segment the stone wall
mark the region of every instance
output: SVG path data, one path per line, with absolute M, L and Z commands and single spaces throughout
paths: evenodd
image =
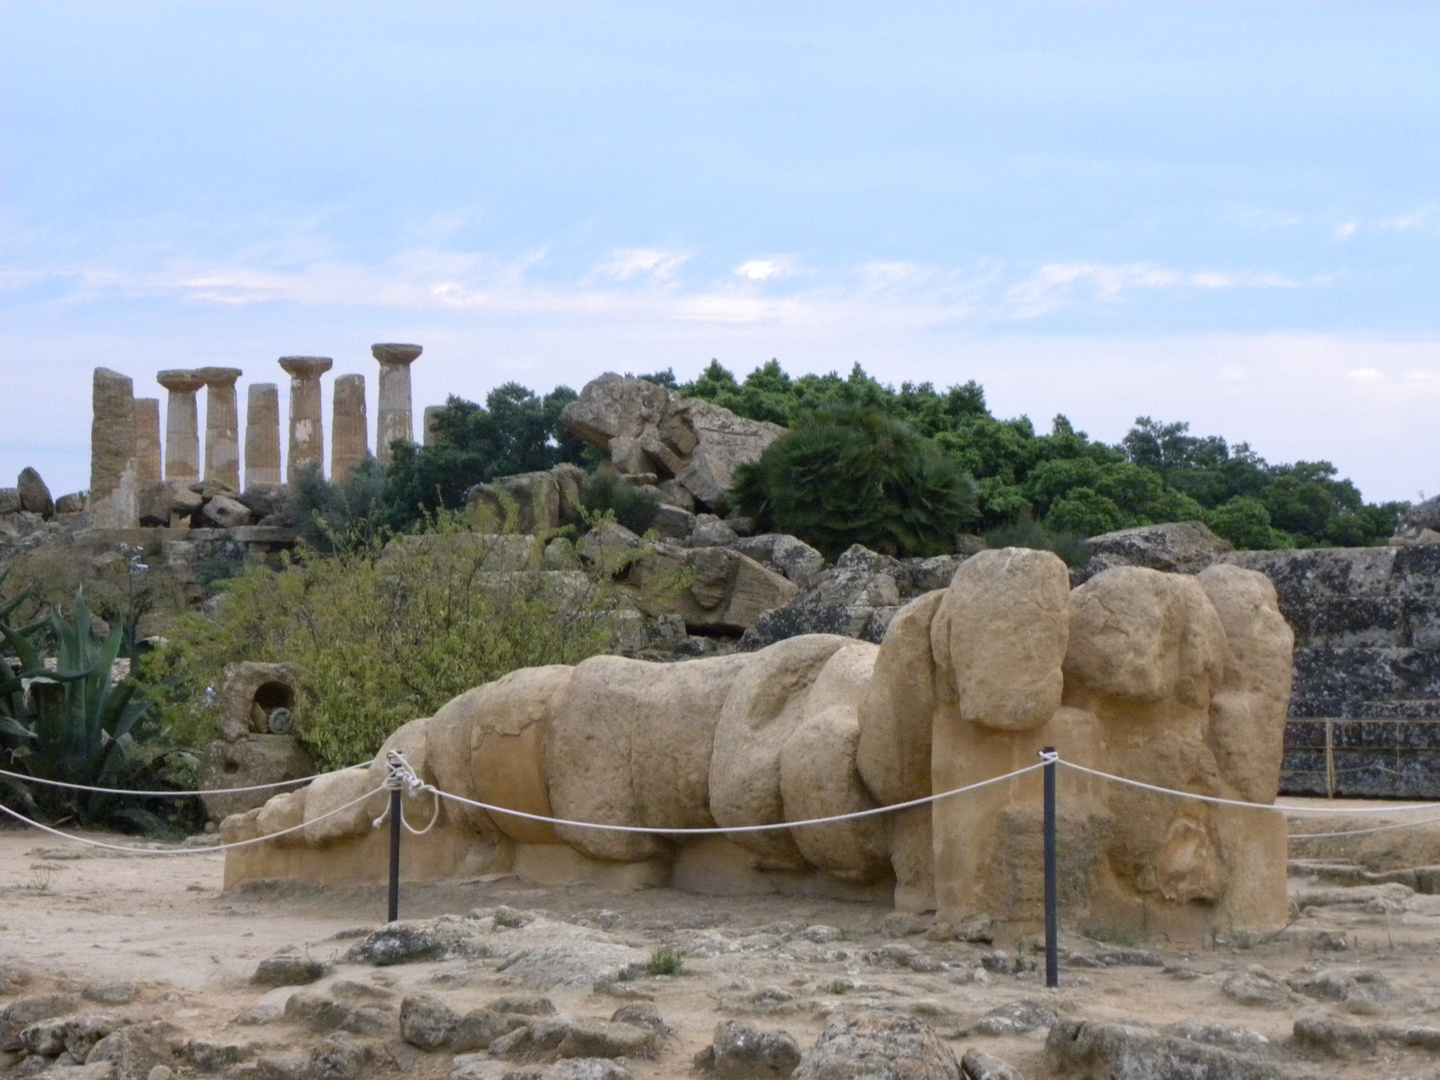
M 1289 794 L 1415 798 L 1440 797 L 1440 581 L 1440 544 L 1374 548 L 1232 553 L 1221 560 L 1262 572 L 1275 584 L 1282 612 L 1297 634 L 1283 790 Z

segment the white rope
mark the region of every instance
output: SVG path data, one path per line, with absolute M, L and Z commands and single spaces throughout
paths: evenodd
M 176 791 L 123 789 L 96 787 L 41 778 L 0 769 L 0 776 L 8 777 L 27 782 L 75 790 L 109 794 L 155 797 L 171 797 L 196 796 L 241 793 L 269 789 L 310 782 L 328 773 L 316 774 L 300 778 L 242 787 Z M 348 771 L 352 769 L 367 768 L 372 762 L 367 762 L 335 771 Z
M 440 797 L 499 814 L 551 824 L 629 833 L 695 836 L 702 835 L 724 835 L 759 832 L 835 823 L 875 816 L 931 803 L 1008 780 L 1045 767 L 1047 759 L 1036 764 L 959 788 L 937 794 L 857 812 L 826 817 L 759 825 L 705 828 L 677 828 L 612 825 L 563 819 L 519 811 L 472 800 L 425 785 L 425 790 L 433 791 Z
M 367 800 L 384 789 L 382 785 L 361 796 L 298 825 L 262 836 L 227 844 L 190 848 L 147 849 L 126 845 L 109 844 L 74 835 L 36 822 L 1 804 L 0 810 L 24 824 L 66 840 L 108 850 L 118 851 L 140 856 L 169 856 L 200 855 L 235 849 L 273 840 L 285 835 L 299 831 L 344 811 Z
M 1362 829 L 1329 832 L 1299 833 L 1291 833 L 1290 838 L 1295 840 L 1317 838 L 1343 838 L 1395 830 L 1429 824 L 1440 823 L 1440 816 Z
M 424 829 L 416 829 L 405 819 L 402 802 L 397 816 L 401 825 L 413 835 L 422 836 L 429 832 L 437 823 L 440 809 L 440 792 L 432 786 L 427 784 L 417 776 L 402 754 L 396 750 L 387 751 L 387 764 L 389 773 L 383 785 L 387 791 L 403 790 L 414 799 L 428 790 L 432 795 L 433 807 L 431 820 Z M 390 814 L 391 801 L 387 800 L 384 811 L 372 822 L 372 828 L 379 828 Z
M 1398 806 L 1349 808 L 1335 807 L 1282 806 L 1228 799 L 1175 790 L 1122 777 L 1076 764 L 1056 756 L 1056 762 L 1074 770 L 1136 788 L 1214 804 L 1231 806 L 1254 810 L 1268 810 L 1288 814 L 1336 814 L 1345 815 L 1379 813 L 1397 813 L 1411 811 L 1431 811 L 1440 810 L 1440 804 L 1434 803 L 1413 804 Z

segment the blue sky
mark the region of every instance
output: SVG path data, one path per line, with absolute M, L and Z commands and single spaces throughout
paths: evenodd
M 541 390 L 615 370 L 696 372 L 714 356 L 741 374 L 774 356 L 792 373 L 862 366 L 885 381 L 982 382 L 995 414 L 1047 421 L 1061 410 L 1094 436 L 1116 442 L 1142 413 L 1250 443 L 1272 461 L 1329 458 L 1373 500 L 1440 491 L 1440 123 L 1440 6 L 1420 3 L 588 3 L 0 1 L 0 481 L 33 464 L 59 493 L 88 485 L 89 371 L 100 363 L 134 376 L 138 395 L 160 396 L 157 369 L 220 363 L 244 368 L 246 381 L 285 381 L 274 359 L 296 353 L 334 356 L 334 373 L 365 372 L 375 401 L 371 341 L 419 341 L 427 351 L 413 368 L 417 408 L 456 393 L 475 399 L 510 378 Z

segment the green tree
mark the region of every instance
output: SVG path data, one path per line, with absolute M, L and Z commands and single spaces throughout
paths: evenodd
M 1135 523 L 1110 499 L 1087 487 L 1078 487 L 1068 492 L 1054 502 L 1043 520 L 1044 527 L 1051 532 L 1071 534 L 1089 537 L 1129 527 Z
M 470 487 L 503 476 L 548 469 L 562 462 L 585 462 L 585 445 L 567 432 L 559 420 L 565 407 L 578 396 L 564 385 L 541 397 L 513 381 L 490 391 L 484 407 L 452 395 L 433 420 L 434 442 L 422 447 L 397 440 L 385 484 L 386 525 L 397 530 L 413 528 L 427 512 L 463 507 Z
M 1253 496 L 1241 495 L 1229 500 L 1211 513 L 1209 523 L 1212 530 L 1239 549 L 1267 550 L 1285 546 L 1283 539 L 1271 526 L 1271 517 L 1265 505 Z
M 800 418 L 789 435 L 774 443 L 758 461 L 740 468 L 732 497 L 744 513 L 754 516 L 763 528 L 793 533 L 832 558 L 854 543 L 897 556 L 941 554 L 953 550 L 955 534 L 976 517 L 974 484 L 933 440 L 925 439 L 900 420 L 872 410 L 842 407 Z

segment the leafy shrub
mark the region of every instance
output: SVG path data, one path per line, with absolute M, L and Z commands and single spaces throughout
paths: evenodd
M 1016 547 L 1050 551 L 1060 557 L 1072 568 L 1082 567 L 1089 561 L 1089 554 L 1081 536 L 1071 533 L 1053 531 L 1025 516 L 1016 523 L 991 530 L 984 534 L 986 545 L 991 548 Z
M 956 533 L 977 515 L 975 484 L 932 440 L 924 438 L 900 420 L 877 411 L 845 408 L 806 416 L 757 461 L 739 468 L 732 499 L 763 528 L 797 535 L 832 559 L 854 543 L 894 556 L 926 556 L 953 552 Z
M 300 472 L 289 486 L 290 512 L 300 539 L 317 550 L 329 552 L 363 546 L 380 535 L 386 514 L 384 470 L 373 457 L 366 456 L 340 483 L 332 483 L 325 478 L 318 463 Z
M 625 480 L 611 468 L 603 467 L 589 477 L 582 492 L 581 501 L 588 520 L 599 520 L 611 514 L 614 521 L 637 534 L 644 534 L 652 525 L 660 507 L 659 500 L 649 490 L 638 487 Z
M 146 678 L 175 687 L 166 705 L 166 718 L 196 745 L 215 737 L 214 694 L 223 683 L 225 665 L 241 660 L 297 662 L 311 672 L 318 700 L 296 716 L 296 732 L 325 770 L 366 761 L 403 722 L 432 714 L 455 695 L 521 667 L 576 662 L 605 649 L 609 642 L 609 597 L 603 583 L 542 573 L 535 567 L 536 544 L 517 555 L 518 545 L 531 545 L 530 538 L 484 536 L 463 530 L 453 518 L 441 517 L 430 532 L 330 553 L 310 552 L 276 570 L 253 564 L 226 585 L 226 596 L 214 619 L 187 615 L 142 669 Z
M 684 964 L 684 952 L 676 946 L 670 945 L 662 945 L 653 951 L 646 966 L 647 974 L 671 976 L 680 974 L 683 970 Z

